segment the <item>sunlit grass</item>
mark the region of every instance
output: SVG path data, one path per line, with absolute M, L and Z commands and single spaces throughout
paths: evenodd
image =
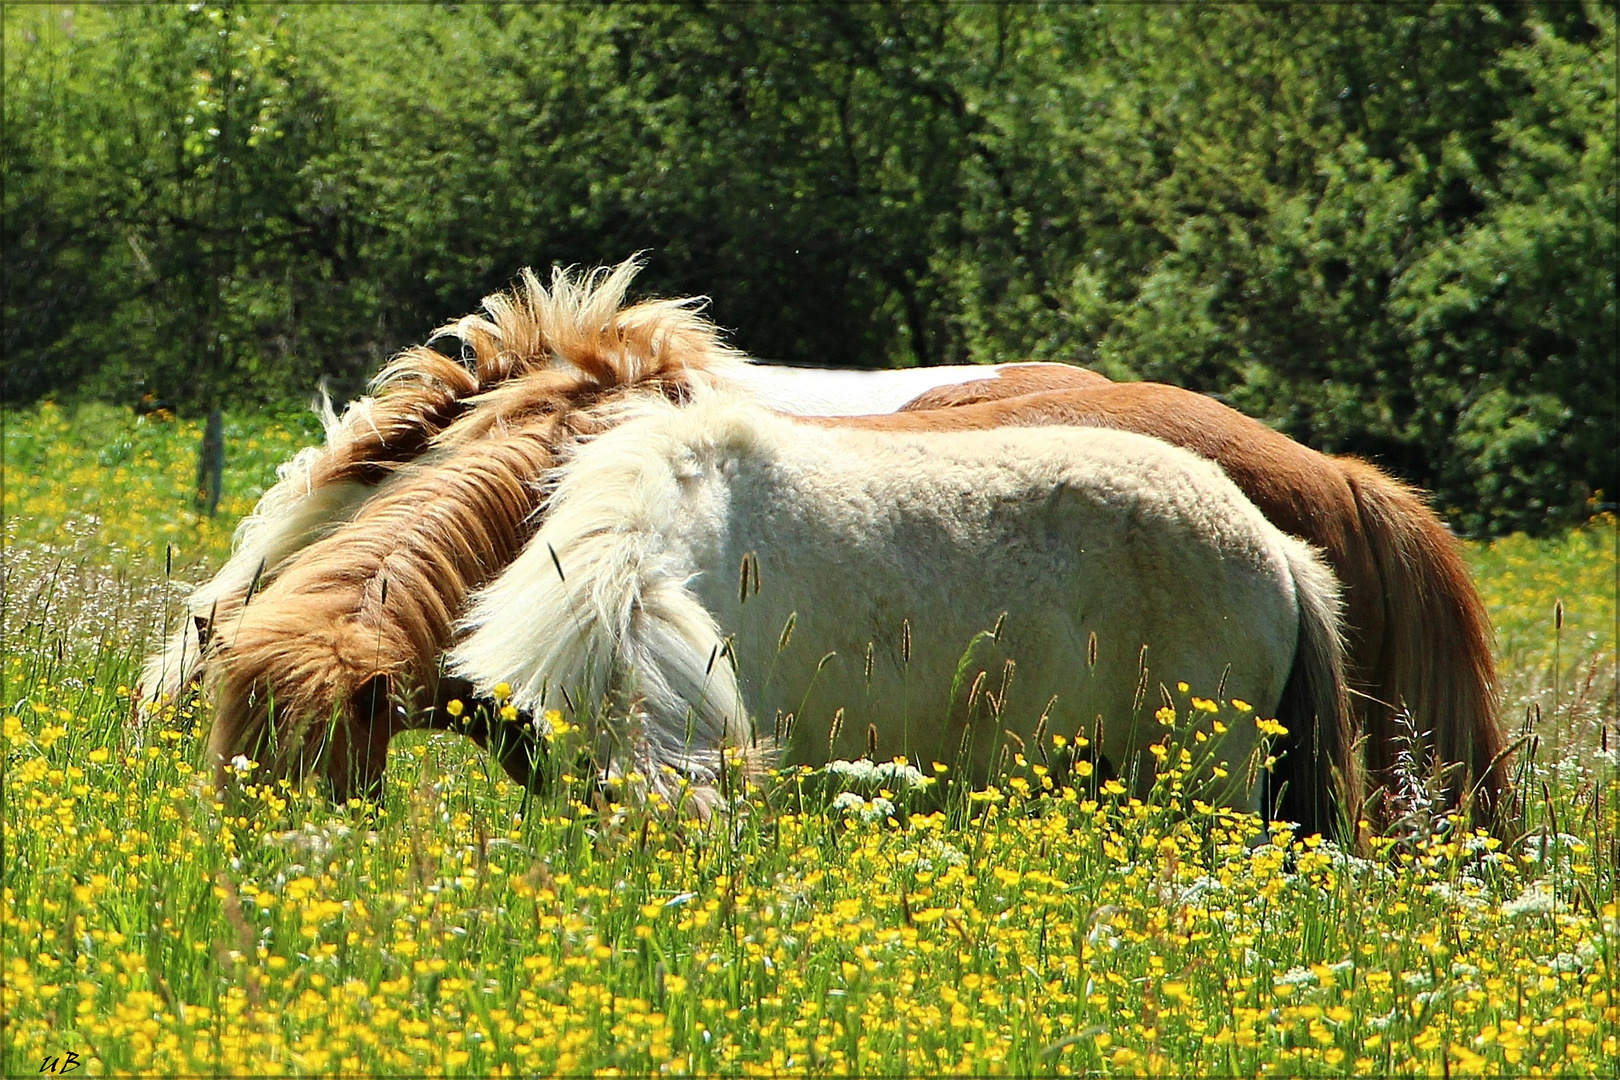
M 48 403 L 7 417 L 4 446 L 5 466 L 4 512 L 6 544 L 25 544 L 47 554 L 70 559 L 89 553 L 109 566 L 131 566 L 148 575 L 155 564 L 160 572 L 171 548 L 176 575 L 205 572 L 228 554 L 232 530 L 275 479 L 275 468 L 301 447 L 319 440 L 320 425 L 312 413 L 273 419 L 226 416 L 225 433 L 228 452 L 218 516 L 210 517 L 193 511 L 197 449 L 203 435 L 202 421 L 176 419 L 165 411 L 138 418 L 127 409 L 96 405 L 62 408 Z
M 1620 555 L 1616 532 L 1620 525 L 1612 514 L 1593 519 L 1586 527 L 1543 541 L 1517 535 L 1470 548 L 1471 560 L 1496 629 L 1504 676 L 1505 713 L 1514 725 L 1536 720 L 1549 760 L 1564 760 L 1600 750 L 1603 718 L 1615 718 L 1616 668 L 1616 560 Z M 1617 734 L 1610 730 L 1610 749 Z
M 1535 704 L 1568 753 L 1530 762 L 1529 837 L 1506 845 L 1453 831 L 1381 841 L 1367 859 L 1204 807 L 1168 779 L 1145 805 L 1092 777 L 1064 782 L 1051 734 L 990 793 L 954 793 L 939 811 L 910 810 L 903 791 L 870 790 L 829 803 L 779 788 L 752 791 L 705 824 L 646 807 L 604 805 L 583 780 L 560 775 L 556 795 L 527 802 L 469 741 L 438 732 L 397 741 L 384 808 L 338 807 L 286 785 L 257 790 L 248 806 L 218 804 L 206 786 L 196 732 L 208 719 L 183 709 L 136 731 L 128 722 L 132 672 L 165 612 L 164 549 L 184 546 L 194 579 L 224 555 L 231 520 L 198 520 L 188 509 L 197 426 L 140 426 L 126 412 L 38 410 L 8 420 L 6 654 L 1 675 L 5 753 L 3 1072 L 36 1072 L 51 1054 L 78 1053 L 86 1073 L 358 1074 L 649 1073 L 1534 1074 L 1610 1075 L 1620 1053 L 1615 872 L 1620 789 L 1596 724 L 1613 692 L 1606 523 L 1554 541 L 1507 540 L 1471 551 L 1501 636 L 1509 691 Z M 226 509 L 243 513 L 303 432 L 242 420 L 232 430 Z M 95 464 L 101 442 L 124 433 L 131 448 L 123 472 Z M 1586 695 L 1551 677 L 1555 648 L 1559 672 L 1598 670 Z M 1555 646 L 1551 607 L 1562 597 L 1566 622 Z M 1204 706 L 1183 702 L 1174 735 Z M 10 454 L 28 439 L 26 472 Z

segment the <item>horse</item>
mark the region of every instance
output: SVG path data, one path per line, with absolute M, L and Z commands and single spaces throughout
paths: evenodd
M 423 497 L 466 504 L 443 519 L 484 520 L 489 506 L 533 507 L 532 485 L 550 459 L 522 437 L 498 447 L 465 447 L 466 438 L 445 438 L 446 429 L 480 407 L 484 394 L 591 351 L 581 343 L 593 324 L 658 324 L 657 334 L 682 336 L 682 355 L 701 358 L 708 375 L 768 395 L 775 384 L 779 404 L 834 415 L 898 403 L 913 410 L 943 393 L 989 397 L 1021 395 L 1075 383 L 1111 385 L 1101 376 L 1055 363 L 849 374 L 833 392 L 807 393 L 831 375 L 748 363 L 719 345 L 712 328 L 692 314 L 692 300 L 640 307 L 636 317 L 616 309 L 637 267 L 629 261 L 611 272 L 555 280 L 551 297 L 526 273 L 523 294 L 485 300 L 490 319 L 471 317 L 441 329 L 429 344 L 406 352 L 379 376 L 371 398 L 356 404 L 339 420 L 328 413 L 328 446 L 299 455 L 239 531 L 235 555 L 216 579 L 192 594 L 180 629 L 165 650 L 149 662 L 142 684 L 146 700 L 178 697 L 204 667 L 217 628 L 229 630 L 240 652 L 242 605 L 275 582 L 310 544 L 333 538 L 276 597 L 320 593 L 323 578 L 343 574 L 345 549 L 389 549 L 398 582 L 411 578 L 409 551 L 420 565 L 412 595 L 440 596 L 427 629 L 384 611 L 388 587 L 379 585 L 366 619 L 388 624 L 375 631 L 369 677 L 322 669 L 319 649 L 303 677 L 306 686 L 362 686 L 371 712 L 383 711 L 382 721 L 363 724 L 372 745 L 362 756 L 375 764 L 401 706 L 382 706 L 403 682 L 415 685 L 409 700 L 419 707 L 425 688 L 450 686 L 438 671 L 435 649 L 447 640 L 458 600 L 469 586 L 501 569 L 528 528 L 528 522 L 490 531 L 461 560 L 475 571 L 467 581 L 445 580 L 431 544 L 399 545 L 366 538 L 369 530 L 389 533 L 413 521 L 412 507 Z M 459 338 L 471 371 L 431 347 L 444 335 Z M 334 760 L 342 755 L 344 731 L 359 730 L 352 718 L 336 729 Z M 624 373 L 596 372 L 602 387 L 626 384 Z M 259 600 L 260 619 L 272 623 L 275 604 Z M 297 708 L 301 698 L 282 686 L 282 705 Z M 675 325 L 658 321 L 679 311 L 692 321 Z M 341 694 L 307 695 L 332 705 Z M 363 519 L 334 539 L 365 507 Z M 502 761 L 518 777 L 517 758 Z M 476 474 L 478 479 L 460 484 L 459 474 Z M 922 387 L 923 398 L 899 400 Z M 358 770 L 374 778 L 380 765 Z
M 386 740 L 398 727 L 400 686 L 411 684 L 408 713 L 431 725 L 446 722 L 432 707 L 465 690 L 436 669 L 464 591 L 510 561 L 528 531 L 538 481 L 558 446 L 591 433 L 611 415 L 614 397 L 634 389 L 680 396 L 705 379 L 742 383 L 757 365 L 721 342 L 715 328 L 699 316 L 702 298 L 624 304 L 638 261 L 584 273 L 555 270 L 549 291 L 526 269 L 515 292 L 486 297 L 483 312 L 448 324 L 386 364 L 364 397 L 337 416 L 323 394 L 317 401 L 327 439 L 279 467 L 276 482 L 237 528 L 231 556 L 219 573 L 184 597 L 178 628 L 143 666 L 132 714 L 137 719 L 202 688 L 204 681 L 226 711 L 211 744 L 217 765 L 257 747 L 253 740 L 270 733 L 259 710 L 275 706 L 282 715 L 325 716 L 331 737 L 324 745 L 335 792 L 375 790 Z M 938 375 L 874 372 L 875 380 L 899 388 L 881 396 L 890 407 L 943 383 Z M 1027 368 L 1063 380 L 1059 365 L 1008 365 L 1019 369 L 1018 389 L 1038 389 Z M 448 557 L 428 541 L 433 530 L 472 545 Z M 997 367 L 974 367 L 942 378 L 995 378 Z M 350 561 L 381 567 L 358 594 L 352 585 L 363 575 Z M 397 609 L 424 607 L 419 613 L 383 614 L 390 576 Z M 523 759 L 508 747 L 502 764 L 521 779 Z M 277 659 L 281 634 L 308 647 Z M 551 414 L 549 430 L 512 430 Z M 877 388 L 858 379 L 862 389 L 849 400 L 871 396 Z M 339 627 L 371 642 L 341 642 Z M 476 722 L 457 726 L 486 742 Z M 320 753 L 319 738 L 298 753 Z
M 700 394 L 679 405 L 653 397 L 627 405 L 620 423 L 577 448 L 553 476 L 538 530 L 512 564 L 474 596 L 447 668 L 483 696 L 509 691 L 513 707 L 532 716 L 571 712 L 611 775 L 674 798 L 683 783 L 711 803 L 728 751 L 749 762 L 769 757 L 784 717 L 795 717 L 778 749 L 785 763 L 815 764 L 863 752 L 947 761 L 961 748 L 972 780 L 988 779 L 993 742 L 1006 730 L 1028 742 L 1042 723 L 1087 731 L 1096 719 L 1109 752 L 1131 763 L 1154 737 L 1142 705 L 1154 673 L 1211 696 L 1228 692 L 1301 734 L 1309 750 L 1290 758 L 1288 814 L 1315 832 L 1332 830 L 1334 773 L 1352 780 L 1335 578 L 1310 547 L 1272 526 L 1216 465 L 1155 439 L 1099 429 L 996 426 L 945 433 L 880 431 L 796 420 L 767 409 L 745 392 Z M 998 696 L 993 724 L 972 718 L 951 688 L 966 645 L 992 621 L 1019 674 Z M 1259 788 L 1234 778 L 1223 798 L 1259 810 Z M 1241 762 L 1259 739 L 1251 724 L 1222 749 Z
M 1449 807 L 1470 807 L 1477 821 L 1492 822 L 1507 806 L 1506 738 L 1498 718 L 1499 698 L 1491 626 L 1456 540 L 1428 506 L 1421 492 L 1355 457 L 1321 454 L 1206 396 L 1159 383 L 1112 383 L 1094 372 L 1073 368 L 1070 387 L 1057 388 L 1065 373 L 1044 369 L 1039 376 L 1051 389 L 1023 394 L 995 379 L 942 382 L 887 416 L 836 421 L 886 431 L 968 430 L 1007 425 L 1075 424 L 1148 434 L 1216 462 L 1276 526 L 1319 547 L 1344 586 L 1347 657 L 1354 720 L 1364 739 L 1367 778 L 1389 795 L 1402 790 L 1399 760 L 1404 750 L 1420 761 L 1431 754 Z M 1390 815 L 1374 801 L 1367 809 L 1375 820 Z
M 680 401 L 742 361 L 687 299 L 623 304 L 636 264 L 628 262 L 610 271 L 554 274 L 549 290 L 527 271 L 518 290 L 485 299 L 484 312 L 453 324 L 474 355 L 469 369 L 426 346 L 408 350 L 382 373 L 373 396 L 328 425 L 328 446 L 299 454 L 239 530 L 234 554 L 214 580 L 192 593 L 180 629 L 146 666 L 140 695 L 149 707 L 199 686 L 216 704 L 207 749 L 222 788 L 237 757 L 259 760 L 265 776 L 322 774 L 339 800 L 379 790 L 388 740 L 405 725 L 444 723 L 432 710 L 450 690 L 437 671 L 467 593 L 512 561 L 528 536 L 542 493 L 535 483 L 570 445 L 603 431 L 626 400 L 642 394 Z
M 858 372 L 752 365 L 739 371 L 737 381 L 773 407 L 801 416 L 840 417 L 839 423 L 892 431 L 969 430 L 983 427 L 1055 424 L 1102 427 L 1151 435 L 1217 462 L 1272 523 L 1320 548 L 1343 584 L 1352 715 L 1364 741 L 1367 778 L 1387 795 L 1403 790 L 1401 754 L 1430 759 L 1442 782 L 1442 806 L 1469 807 L 1477 821 L 1490 823 L 1510 801 L 1490 621 L 1455 540 L 1418 491 L 1359 458 L 1321 454 L 1204 395 L 1157 383 L 1117 383 L 1084 367 L 1047 363 Z M 1390 808 L 1373 798 L 1366 810 L 1379 825 L 1387 825 Z

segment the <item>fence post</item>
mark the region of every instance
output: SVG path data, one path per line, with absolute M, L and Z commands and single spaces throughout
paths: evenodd
M 222 491 L 224 456 L 224 440 L 222 411 L 216 408 L 209 412 L 203 439 L 199 450 L 195 501 L 197 510 L 214 517 Z

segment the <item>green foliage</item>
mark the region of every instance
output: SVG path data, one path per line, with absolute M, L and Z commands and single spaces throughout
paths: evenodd
M 342 324 L 335 311 L 320 319 L 322 283 L 305 275 L 321 260 L 329 226 L 312 213 L 313 178 L 303 171 L 326 126 L 321 93 L 302 78 L 294 23 L 266 8 L 189 6 L 25 10 L 8 23 L 6 190 L 8 393 L 22 399 L 65 385 L 126 397 L 142 384 L 161 398 L 205 405 L 273 400 L 311 388 L 322 367 L 299 341 L 308 321 L 326 331 Z
M 143 386 L 183 406 L 302 399 L 323 374 L 350 392 L 392 351 L 464 312 L 526 265 L 611 262 L 645 249 L 650 291 L 714 296 L 714 315 L 755 356 L 863 366 L 1056 358 L 1213 392 L 1323 450 L 1364 454 L 1431 489 L 1455 526 L 1481 535 L 1579 520 L 1594 492 L 1615 493 L 1614 12 L 1604 5 L 967 5 L 886 3 L 781 7 L 698 3 L 676 6 L 218 5 L 8 9 L 4 231 L 6 396 L 13 401 L 66 392 L 128 398 Z

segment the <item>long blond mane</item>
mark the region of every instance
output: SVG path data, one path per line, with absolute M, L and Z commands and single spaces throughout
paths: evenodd
M 554 271 L 549 286 L 525 269 L 515 289 L 485 298 L 481 311 L 440 328 L 466 345 L 466 363 L 424 344 L 404 351 L 380 372 L 367 396 L 329 425 L 326 446 L 294 458 L 240 530 L 231 562 L 189 599 L 184 625 L 165 650 L 147 662 L 147 696 L 172 693 L 203 673 L 220 706 L 210 746 L 217 761 L 256 752 L 267 731 L 268 703 L 277 701 L 278 740 L 313 721 L 347 716 L 347 695 L 377 676 L 426 674 L 448 642 L 461 599 L 509 560 L 539 502 L 538 483 L 560 448 L 604 429 L 622 403 L 636 393 L 679 401 L 744 361 L 701 313 L 701 299 L 625 301 L 639 264 L 631 259 L 611 269 Z M 467 522 L 456 544 L 445 544 L 442 531 L 400 527 L 399 507 L 432 500 L 435 522 Z M 435 594 L 435 602 L 381 604 L 382 581 L 389 578 Z M 476 526 L 497 502 L 510 529 Z

